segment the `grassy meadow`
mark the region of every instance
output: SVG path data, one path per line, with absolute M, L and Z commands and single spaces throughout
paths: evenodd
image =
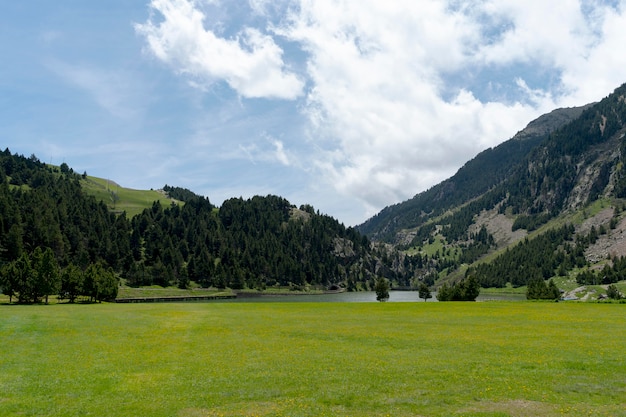
M 623 304 L 501 302 L 467 303 L 225 303 L 125 304 L 0 306 L 0 416 L 176 416 L 183 417 L 218 416 L 626 416 L 626 310 Z
M 141 213 L 146 208 L 150 208 L 154 201 L 159 201 L 163 207 L 168 207 L 173 201 L 164 194 L 154 190 L 135 190 L 119 186 L 119 185 L 106 179 L 88 176 L 86 180 L 82 182 L 83 189 L 88 193 L 95 196 L 97 200 L 102 200 L 111 210 L 122 213 L 124 210 L 129 218 Z M 114 194 L 116 197 L 115 202 L 114 200 Z

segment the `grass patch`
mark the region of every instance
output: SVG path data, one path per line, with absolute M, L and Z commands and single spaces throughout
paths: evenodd
M 612 202 L 607 198 L 601 198 L 588 205 L 583 209 L 578 211 L 572 216 L 570 221 L 574 224 L 578 225 L 582 224 L 585 220 L 592 217 L 596 215 L 601 211 L 608 207 L 613 206 Z
M 446 242 L 444 237 L 440 234 L 434 235 L 433 243 L 427 243 L 423 245 L 414 247 L 408 250 L 406 254 L 413 255 L 419 253 L 431 257 L 437 253 L 442 256 L 445 249 Z
M 0 414 L 50 416 L 339 416 L 560 416 L 564 415 L 625 416 L 626 364 L 623 359 L 624 305 L 563 303 L 290 303 L 191 303 L 187 304 L 0 306 L 0 369 Z
M 163 207 L 167 207 L 176 201 L 169 198 L 164 194 L 154 190 L 135 190 L 122 187 L 108 180 L 91 176 L 87 176 L 87 178 L 81 182 L 83 189 L 89 194 L 94 195 L 96 199 L 104 202 L 110 210 L 121 213 L 125 211 L 127 216 L 130 218 L 140 213 L 145 209 L 151 207 L 154 201 L 159 201 Z

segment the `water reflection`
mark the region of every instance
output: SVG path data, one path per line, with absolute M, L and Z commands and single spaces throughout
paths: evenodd
M 236 299 L 224 300 L 219 302 L 377 302 L 375 292 L 345 292 L 336 294 L 302 295 L 280 295 L 249 297 L 240 297 Z M 419 293 L 416 291 L 390 291 L 390 297 L 388 302 L 424 302 L 424 300 L 419 298 Z M 518 294 L 490 294 L 484 295 L 480 294 L 476 301 L 502 300 L 511 301 L 520 301 L 525 299 L 525 296 Z M 436 293 L 433 293 L 433 297 L 426 302 L 438 302 L 436 298 Z

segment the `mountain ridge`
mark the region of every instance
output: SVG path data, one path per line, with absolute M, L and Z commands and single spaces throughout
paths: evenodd
M 535 276 L 545 278 L 580 273 L 580 281 L 607 280 L 622 276 L 621 259 L 626 253 L 617 247 L 608 255 L 610 259 L 592 261 L 591 246 L 601 237 L 622 225 L 624 199 L 626 194 L 626 83 L 600 101 L 576 108 L 558 109 L 535 120 L 511 139 L 495 147 L 482 152 L 463 166 L 455 175 L 406 201 L 387 208 L 356 228 L 375 241 L 389 242 L 415 256 L 430 253 L 428 273 L 436 272 L 440 281 L 452 277 L 457 280 L 466 276 L 475 277 L 483 286 L 524 285 Z M 587 218 L 586 212 L 599 204 L 610 207 L 613 214 L 589 230 L 582 227 L 579 218 Z M 499 221 L 500 238 L 493 237 L 498 229 L 492 224 Z M 596 274 L 599 267 L 606 276 L 614 277 L 605 279 Z M 432 245 L 438 245 L 439 250 L 432 255 Z M 520 276 L 513 271 L 524 271 Z
M 556 109 L 533 120 L 522 130 L 508 140 L 494 147 L 482 151 L 475 157 L 467 162 L 451 177 L 423 192 L 403 202 L 386 207 L 377 214 L 355 228 L 361 232 L 376 240 L 393 241 L 390 234 L 397 228 L 417 223 L 421 217 L 428 214 L 437 215 L 450 208 L 452 204 L 474 198 L 485 192 L 506 176 L 511 166 L 511 162 L 522 158 L 543 140 L 553 131 L 580 116 L 585 109 L 589 108 L 592 104 L 577 107 Z M 481 184 L 476 192 L 470 194 L 466 193 L 460 196 L 454 194 L 466 184 L 472 182 L 476 183 L 479 175 L 487 169 L 496 170 L 490 177 L 480 179 Z M 439 211 L 435 211 L 434 202 L 443 201 L 444 205 Z M 406 221 L 397 216 L 408 216 Z

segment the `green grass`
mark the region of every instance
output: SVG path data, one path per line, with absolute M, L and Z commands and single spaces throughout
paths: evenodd
M 0 306 L 0 415 L 47 416 L 530 416 L 626 416 L 626 378 L 624 305 L 571 303 L 191 303 L 187 304 Z
M 116 212 L 121 212 L 125 211 L 129 218 L 140 213 L 145 209 L 151 207 L 154 201 L 159 201 L 163 207 L 168 207 L 174 200 L 170 199 L 165 195 L 154 190 L 136 190 L 122 187 L 108 180 L 87 175 L 87 179 L 81 182 L 84 190 L 88 193 L 95 196 L 99 200 L 103 201 L 110 209 Z M 112 198 L 115 195 L 117 199 Z
M 431 257 L 437 253 L 441 255 L 445 248 L 445 238 L 441 235 L 437 234 L 434 238 L 433 243 L 431 243 L 411 248 L 406 252 L 410 255 L 414 255 L 418 253 Z

